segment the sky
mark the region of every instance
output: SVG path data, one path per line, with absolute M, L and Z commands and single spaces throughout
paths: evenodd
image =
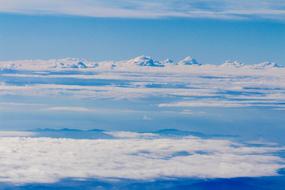
M 219 67 L 182 64 L 166 64 L 162 66 L 141 57 L 128 62 L 96 63 L 78 59 L 62 59 L 54 61 L 22 61 L 0 62 L 0 171 L 8 171 L 0 173 L 0 189 L 49 189 L 35 184 L 52 185 L 51 189 L 83 189 L 81 183 L 87 188 L 112 189 L 149 189 L 143 183 L 151 183 L 150 189 L 173 188 L 163 180 L 187 181 L 172 187 L 179 189 L 211 189 L 215 187 L 233 189 L 281 189 L 285 182 L 285 127 L 285 68 L 271 64 L 249 65 L 226 64 Z M 128 59 L 141 55 L 147 55 L 159 60 L 170 58 L 177 61 L 189 55 L 195 57 L 201 64 L 221 64 L 226 60 L 238 60 L 246 64 L 253 64 L 265 61 L 272 61 L 285 66 L 285 0 L 65 0 L 0 0 L 0 60 L 47 59 L 70 57 L 84 58 L 98 61 Z M 95 181 L 103 179 L 103 185 L 94 185 Z M 267 180 L 262 176 L 271 176 Z
M 77 57 L 95 60 L 117 60 L 128 59 L 140 55 L 148 55 L 160 60 L 168 58 L 178 60 L 189 55 L 194 57 L 202 63 L 220 64 L 227 60 L 238 60 L 247 64 L 251 64 L 266 61 L 272 61 L 285 66 L 284 44 L 285 40 L 285 5 L 284 1 L 265 0 L 261 1 L 254 0 L 249 2 L 241 0 L 236 1 L 228 0 L 216 0 L 212 1 L 202 0 L 182 0 L 152 1 L 146 0 L 140 1 L 120 0 L 116 1 L 88 0 L 71 0 L 67 2 L 62 0 L 44 0 L 40 1 L 32 0 L 0 0 L 0 60 L 37 59 L 44 59 L 70 57 Z

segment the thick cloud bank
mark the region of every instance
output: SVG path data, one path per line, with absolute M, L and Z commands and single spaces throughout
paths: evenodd
M 277 175 L 277 170 L 284 167 L 284 160 L 273 154 L 283 149 L 278 147 L 270 146 L 262 146 L 256 147 L 239 144 L 227 140 L 209 139 L 204 139 L 193 137 L 178 138 L 160 137 L 149 134 L 141 135 L 133 133 L 109 133 L 117 138 L 111 139 L 81 140 L 69 139 L 43 138 L 17 137 L 4 137 L 0 139 L 0 170 L 6 172 L 1 172 L 0 177 L 0 181 L 6 183 L 28 183 L 55 182 L 61 179 L 68 178 L 93 178 L 102 179 L 111 178 L 144 180 L 171 177 L 218 178 L 228 178 L 250 176 L 250 177 L 261 176 L 270 176 Z

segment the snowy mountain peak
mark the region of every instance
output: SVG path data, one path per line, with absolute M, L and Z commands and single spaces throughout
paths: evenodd
M 187 57 L 177 63 L 177 65 L 196 65 L 200 66 L 201 64 L 195 59 L 190 56 L 187 56 Z
M 96 69 L 97 70 L 141 70 L 141 66 L 146 68 L 144 70 L 152 71 L 150 70 L 156 71 L 160 70 L 161 71 L 189 72 L 193 69 L 203 69 L 204 71 L 213 69 L 217 69 L 231 71 L 237 71 L 237 69 L 244 71 L 248 69 L 251 70 L 256 70 L 279 69 L 285 72 L 285 67 L 272 62 L 265 62 L 257 64 L 250 65 L 246 65 L 237 61 L 227 61 L 221 65 L 202 65 L 196 61 L 196 60 L 189 56 L 179 62 L 175 62 L 170 59 L 167 59 L 163 61 L 159 61 L 155 60 L 148 56 L 140 56 L 129 60 L 117 61 L 103 61 L 97 62 L 85 59 L 75 58 L 52 59 L 48 60 L 29 60 L 7 61 L 0 61 L 0 71 L 23 70 L 47 71 L 50 70 L 80 70 L 84 71 Z
M 273 62 L 261 62 L 263 63 L 256 64 L 252 66 L 252 68 L 257 69 L 262 69 L 273 68 L 277 68 L 281 67 L 281 66 Z
M 161 67 L 163 66 L 160 62 L 155 60 L 148 56 L 140 56 L 138 57 L 137 57 L 128 61 L 128 65 L 129 64 L 140 66 L 146 66 L 157 67 Z
M 81 62 L 78 62 L 72 65 L 72 68 L 87 68 L 87 65 L 84 63 L 80 61 Z
M 224 64 L 221 65 L 224 67 L 229 67 L 240 68 L 244 66 L 244 64 L 238 61 L 231 61 L 227 60 Z
M 175 64 L 173 60 L 169 59 L 166 59 L 162 61 L 162 64 L 166 65 L 170 65 L 168 64 L 172 65 Z
M 83 62 L 87 62 L 87 61 L 83 59 L 73 58 L 63 58 L 65 59 L 61 59 L 55 60 L 56 69 L 57 68 L 88 68 L 88 66 Z

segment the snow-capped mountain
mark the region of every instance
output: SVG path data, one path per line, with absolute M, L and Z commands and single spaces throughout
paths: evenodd
M 97 66 L 95 62 L 89 61 L 84 59 L 76 58 L 62 58 L 64 59 L 60 59 L 40 60 L 28 60 L 8 61 L 4 61 L 0 62 L 0 70 L 53 70 L 72 69 L 82 69 L 93 68 Z
M 263 69 L 274 68 L 278 68 L 283 67 L 275 63 L 271 62 L 262 62 L 264 63 L 255 64 L 251 66 L 250 67 L 254 69 Z
M 229 67 L 236 68 L 240 68 L 246 65 L 244 65 L 244 64 L 238 61 L 232 61 L 226 60 L 228 61 L 224 61 L 226 62 L 222 64 L 221 67 Z
M 227 70 L 227 71 L 240 69 L 241 70 L 255 70 L 278 69 L 283 69 L 284 67 L 272 62 L 265 62 L 257 64 L 250 65 L 246 65 L 238 61 L 226 61 L 224 64 L 218 65 L 205 64 L 205 65 L 200 64 L 197 60 L 189 56 L 180 61 L 176 62 L 170 59 L 165 60 L 160 62 L 148 56 L 140 56 L 129 60 L 121 61 L 105 61 L 97 62 L 84 59 L 76 58 L 53 59 L 47 60 L 33 60 L 11 61 L 4 61 L 0 62 L 0 71 L 7 70 L 33 70 L 37 71 L 60 70 L 72 70 L 76 69 L 81 70 L 121 70 L 125 71 L 132 70 L 141 71 L 142 66 L 145 71 L 163 71 L 172 72 L 170 71 L 179 72 L 185 72 L 193 70 L 207 71 L 212 70 Z
M 126 64 L 127 65 L 132 66 L 136 65 L 137 66 L 142 66 L 159 67 L 163 67 L 163 63 L 162 65 L 159 61 L 157 61 L 148 56 L 141 56 L 134 58 L 127 61 Z
M 250 65 L 246 65 L 238 61 L 226 61 L 224 64 L 220 65 L 221 67 L 238 68 L 255 69 L 261 69 L 259 70 L 267 69 L 280 68 L 283 67 L 277 64 L 272 62 L 264 62 L 256 64 Z
M 200 66 L 203 64 L 201 64 L 195 59 L 190 56 L 187 56 L 187 57 L 177 63 L 177 65 L 195 65 Z
M 166 59 L 161 62 L 163 65 L 175 65 L 176 64 L 173 60 L 169 59 Z
M 84 62 L 88 62 L 87 60 L 74 58 L 67 58 L 63 59 L 55 60 L 55 67 L 58 68 L 69 68 L 74 69 L 79 68 L 84 69 L 88 68 L 87 64 Z

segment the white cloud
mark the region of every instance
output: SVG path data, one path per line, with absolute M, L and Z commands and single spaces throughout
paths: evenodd
M 132 179 L 151 179 L 167 177 L 178 177 L 221 178 L 268 176 L 277 175 L 277 170 L 285 166 L 284 160 L 277 156 L 269 155 L 285 148 L 271 147 L 249 147 L 226 140 L 203 139 L 191 137 L 178 139 L 166 138 L 149 138 L 149 135 L 143 136 L 141 134 L 135 135 L 135 133 L 124 133 L 118 132 L 119 139 L 84 140 L 41 138 L 25 138 L 21 137 L 5 138 L 0 138 L 0 170 L 5 172 L 0 173 L 0 182 L 22 183 L 45 182 L 54 182 L 64 178 L 98 178 L 102 179 L 109 178 Z
M 92 109 L 84 107 L 70 107 L 64 106 L 66 107 L 50 107 L 44 110 L 49 111 L 65 112 L 95 112 L 99 110 L 93 109 Z
M 250 106 L 250 104 L 244 104 L 239 102 L 235 102 L 220 100 L 212 101 L 214 100 L 202 100 L 200 101 L 183 101 L 179 102 L 163 103 L 159 104 L 159 107 L 237 107 Z
M 247 100 L 247 98 L 244 99 L 240 100 L 234 100 L 236 99 L 231 100 L 215 99 L 205 99 L 186 101 L 180 101 L 165 103 L 161 103 L 157 106 L 162 108 L 169 107 L 219 107 L 228 108 L 249 107 L 257 107 L 272 108 L 276 110 L 284 110 L 284 106 L 283 104 L 277 105 L 285 100 L 281 100 L 281 102 L 274 100 L 267 99 L 259 100 Z
M 101 0 L 71 0 L 67 1 L 63 0 L 24 0 L 26 1 L 18 0 L 0 0 L 0 12 L 32 14 L 55 14 L 72 15 L 94 17 L 117 17 L 140 18 L 178 17 L 207 18 L 237 19 L 254 17 L 261 18 L 266 18 L 284 20 L 285 18 L 284 1 L 278 0 L 266 0 L 262 1 L 256 0 L 247 1 L 239 0 L 193 0 L 189 1 L 179 0 L 166 0 L 168 1 L 160 0 L 155 1 L 147 0 L 138 1 L 122 0 L 111 0 L 107 1 Z
M 199 111 L 195 111 L 186 109 L 187 110 L 183 110 L 180 112 L 179 113 L 184 115 L 193 116 L 201 116 L 206 114 L 206 112 Z

